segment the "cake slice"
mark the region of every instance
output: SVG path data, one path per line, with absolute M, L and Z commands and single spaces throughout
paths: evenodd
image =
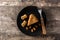
M 38 22 L 38 20 L 34 14 L 30 14 L 28 21 L 28 22 L 27 26 L 31 25 L 37 22 Z

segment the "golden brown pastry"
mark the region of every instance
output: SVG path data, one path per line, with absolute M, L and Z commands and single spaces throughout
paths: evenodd
M 33 32 L 33 29 L 31 29 L 31 32 Z
M 34 14 L 30 14 L 28 21 L 28 22 L 27 26 L 31 25 L 37 22 L 38 22 L 38 20 Z
M 26 30 L 28 30 L 28 27 L 26 27 Z
M 21 15 L 21 19 L 23 20 L 27 18 L 27 15 L 25 13 L 22 17 Z
M 23 27 L 28 23 L 24 20 L 21 25 Z
M 34 32 L 35 30 L 37 29 L 33 27 Z

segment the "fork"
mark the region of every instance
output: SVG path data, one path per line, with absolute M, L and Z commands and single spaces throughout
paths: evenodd
M 41 22 L 42 32 L 43 35 L 46 35 L 47 31 L 46 33 L 46 29 L 44 24 L 44 20 L 42 14 L 42 9 L 38 10 L 39 13 L 41 18 Z

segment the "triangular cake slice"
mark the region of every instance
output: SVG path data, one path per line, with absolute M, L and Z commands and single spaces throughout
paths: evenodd
M 34 14 L 30 14 L 28 21 L 28 22 L 27 26 L 31 25 L 37 22 L 38 22 L 38 20 Z

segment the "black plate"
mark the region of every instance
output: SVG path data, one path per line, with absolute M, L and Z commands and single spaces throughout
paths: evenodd
M 34 6 L 29 6 L 24 8 L 23 8 L 19 13 L 17 17 L 17 23 L 18 27 L 21 31 L 22 32 L 25 34 L 33 36 L 36 36 L 41 35 L 42 31 L 41 25 L 40 27 L 38 24 L 40 23 L 41 24 L 40 20 L 40 16 L 38 10 L 38 8 Z M 34 26 L 33 27 L 37 25 L 37 26 L 38 26 L 36 31 L 32 32 L 29 30 L 28 31 L 25 29 L 26 25 L 24 28 L 21 26 L 21 24 L 23 21 L 22 19 L 21 21 L 21 16 L 25 14 L 29 15 L 28 16 L 28 18 L 27 18 L 28 20 L 29 16 L 32 12 L 38 19 L 40 21 L 30 26 Z M 46 24 L 46 16 L 44 12 L 42 12 L 42 13 L 44 20 L 45 26 Z M 27 21 L 27 20 L 26 20 L 26 21 Z

